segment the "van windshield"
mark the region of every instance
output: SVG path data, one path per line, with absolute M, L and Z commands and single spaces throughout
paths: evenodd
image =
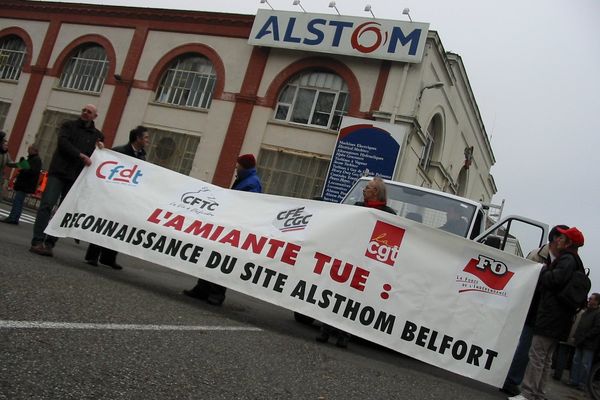
M 440 229 L 466 238 L 477 208 L 471 204 L 465 203 L 455 199 L 432 193 L 427 192 L 412 188 L 386 183 L 387 195 L 388 199 L 387 205 L 396 211 L 397 215 L 419 222 L 431 227 Z M 363 200 L 362 192 L 368 181 L 364 180 L 359 180 L 343 200 L 343 204 L 354 204 Z

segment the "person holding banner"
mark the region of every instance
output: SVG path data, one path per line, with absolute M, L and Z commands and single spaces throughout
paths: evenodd
M 146 154 L 145 149 L 149 144 L 149 136 L 147 128 L 141 125 L 130 131 L 128 143 L 124 145 L 113 147 L 112 150 L 141 160 L 146 160 Z M 116 262 L 117 251 L 90 243 L 86 252 L 85 259 L 86 263 L 93 266 L 98 266 L 98 261 L 102 264 L 110 267 L 116 270 L 121 270 L 123 267 Z
M 393 214 L 397 214 L 391 207 L 387 206 L 387 192 L 385 183 L 380 177 L 374 177 L 363 189 L 363 202 L 356 202 L 354 205 L 378 209 Z M 315 339 L 319 342 L 328 342 L 330 336 L 333 335 L 337 336 L 336 347 L 347 348 L 351 336 L 349 333 L 333 327 L 325 323 L 322 323 L 320 333 Z
M 557 246 L 560 254 L 549 266 L 542 268 L 539 279 L 540 301 L 537 311 L 533 336 L 529 356 L 529 362 L 527 366 L 520 394 L 509 398 L 513 400 L 545 400 L 545 387 L 550 371 L 554 351 L 559 341 L 564 340 L 568 337 L 572 319 L 576 312 L 572 307 L 561 300 L 559 294 L 571 279 L 576 270 L 583 270 L 583 264 L 578 254 L 578 248 L 584 245 L 584 236 L 577 228 L 573 227 L 568 229 L 557 228 L 559 235 Z
M 253 154 L 244 154 L 237 157 L 236 170 L 236 178 L 231 188 L 233 190 L 261 193 L 262 189 L 261 182 L 256 170 L 256 160 Z M 206 300 L 210 305 L 221 306 L 225 299 L 226 288 L 220 285 L 206 281 L 202 279 L 198 279 L 197 284 L 190 290 L 183 290 L 183 294 L 190 297 L 202 300 Z
M 529 361 L 528 355 L 531 344 L 537 311 L 540 297 L 539 288 L 536 287 L 521 334 L 510 368 L 501 391 L 512 396 L 518 395 L 521 392 L 518 386 L 522 383 L 527 365 Z M 565 225 L 556 225 L 549 231 L 548 242 L 539 248 L 532 251 L 528 254 L 527 259 L 549 266 L 557 257 L 560 252 L 558 249 L 560 233 L 557 228 L 566 229 L 570 228 Z
M 82 109 L 79 119 L 64 122 L 59 131 L 57 146 L 52 158 L 48 172 L 48 180 L 39 207 L 33 229 L 33 236 L 29 251 L 42 256 L 53 256 L 53 251 L 57 238 L 43 233 L 51 219 L 52 211 L 62 197 L 63 200 L 85 165 L 89 166 L 92 162 L 90 158 L 96 146 L 103 148 L 104 134 L 94 126 L 94 121 L 98 115 L 96 106 L 87 103 Z

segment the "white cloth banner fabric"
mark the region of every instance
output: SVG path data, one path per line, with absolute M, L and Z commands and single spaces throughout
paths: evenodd
M 71 237 L 94 243 L 210 281 L 315 318 L 355 335 L 439 367 L 499 387 L 503 382 L 511 362 L 541 266 L 531 262 L 391 214 L 368 208 L 224 189 L 109 150 L 95 150 L 90 167 L 85 168 L 49 224 L 46 233 L 60 237 Z

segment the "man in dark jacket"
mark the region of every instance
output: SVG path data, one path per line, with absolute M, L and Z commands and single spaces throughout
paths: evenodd
M 142 160 L 146 160 L 146 154 L 145 149 L 149 144 L 149 135 L 147 130 L 148 129 L 141 125 L 130 131 L 128 143 L 124 145 L 113 147 L 113 150 L 126 155 Z M 90 242 L 85 257 L 86 263 L 93 266 L 98 266 L 98 260 L 101 264 L 109 266 L 114 269 L 119 270 L 123 267 L 116 262 L 117 251 L 99 246 Z
M 39 207 L 34 225 L 30 251 L 38 255 L 53 256 L 53 248 L 58 238 L 43 233 L 50 220 L 52 211 L 62 197 L 66 196 L 84 166 L 88 166 L 92 163 L 90 157 L 97 146 L 103 148 L 103 134 L 95 127 L 94 122 L 97 116 L 97 108 L 93 105 L 89 104 L 84 106 L 78 119 L 64 122 L 60 128 L 56 150 L 53 155 L 48 172 L 48 179 Z
M 583 390 L 592 366 L 595 352 L 598 348 L 600 339 L 600 310 L 599 306 L 600 300 L 600 294 L 594 292 L 588 299 L 587 307 L 582 315 L 574 335 L 574 343 L 576 348 L 571 367 L 569 385 Z
M 540 300 L 536 317 L 533 337 L 529 355 L 529 360 L 522 386 L 522 394 L 509 398 L 515 400 L 545 400 L 544 387 L 551 368 L 553 353 L 559 341 L 567 339 L 573 317 L 576 311 L 569 305 L 560 300 L 558 295 L 568 282 L 576 270 L 583 270 L 583 264 L 578 254 L 578 248 L 584 245 L 584 236 L 577 228 L 573 227 L 568 229 L 556 229 L 560 234 L 557 245 L 559 256 L 547 267 L 542 268 L 539 279 Z
M 539 288 L 536 287 L 516 350 L 504 384 L 500 390 L 512 396 L 518 395 L 520 391 L 518 387 L 523 380 L 526 368 L 529 361 L 528 355 L 532 340 L 535 322 L 540 296 Z M 559 254 L 558 246 L 560 234 L 557 229 L 568 229 L 569 227 L 565 225 L 557 225 L 550 230 L 548 238 L 548 243 L 532 251 L 528 254 L 527 259 L 549 266 L 555 260 Z
M 238 157 L 236 167 L 236 178 L 231 188 L 233 190 L 245 191 L 258 193 L 262 193 L 262 186 L 256 170 L 256 160 L 253 154 L 245 154 Z M 183 290 L 184 295 L 198 299 L 205 300 L 212 305 L 221 306 L 225 299 L 226 288 L 220 285 L 200 279 L 198 279 L 197 284 L 190 290 Z
M 22 211 L 24 201 L 27 195 L 35 192 L 37 188 L 40 172 L 41 172 L 42 162 L 38 154 L 38 148 L 34 145 L 28 146 L 28 155 L 27 159 L 23 158 L 17 163 L 9 163 L 8 166 L 12 167 L 16 167 L 20 169 L 14 184 L 13 188 L 15 192 L 12 205 L 11 211 L 7 218 L 0 221 L 4 223 L 18 225 Z

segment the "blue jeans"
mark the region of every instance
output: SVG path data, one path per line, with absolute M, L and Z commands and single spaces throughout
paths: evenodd
M 27 195 L 24 191 L 15 191 L 15 193 L 10 214 L 8 215 L 7 220 L 14 222 L 19 222 L 20 217 L 22 212 L 24 201 Z
M 585 385 L 590 371 L 592 366 L 594 355 L 594 350 L 586 349 L 579 347 L 577 347 L 574 355 L 570 373 L 570 379 L 569 384 L 576 385 L 581 387 Z
M 531 346 L 533 334 L 533 327 L 526 325 L 524 325 L 514 356 L 505 381 L 505 384 L 518 386 L 522 383 L 527 365 L 529 361 L 529 350 Z
M 53 248 L 58 238 L 45 234 L 44 232 L 52 216 L 52 212 L 54 208 L 59 202 L 59 200 L 65 197 L 73 184 L 72 181 L 63 180 L 53 176 L 49 176 L 46 186 L 42 196 L 33 229 L 33 237 L 31 243 L 32 246 L 43 244 L 49 248 Z

